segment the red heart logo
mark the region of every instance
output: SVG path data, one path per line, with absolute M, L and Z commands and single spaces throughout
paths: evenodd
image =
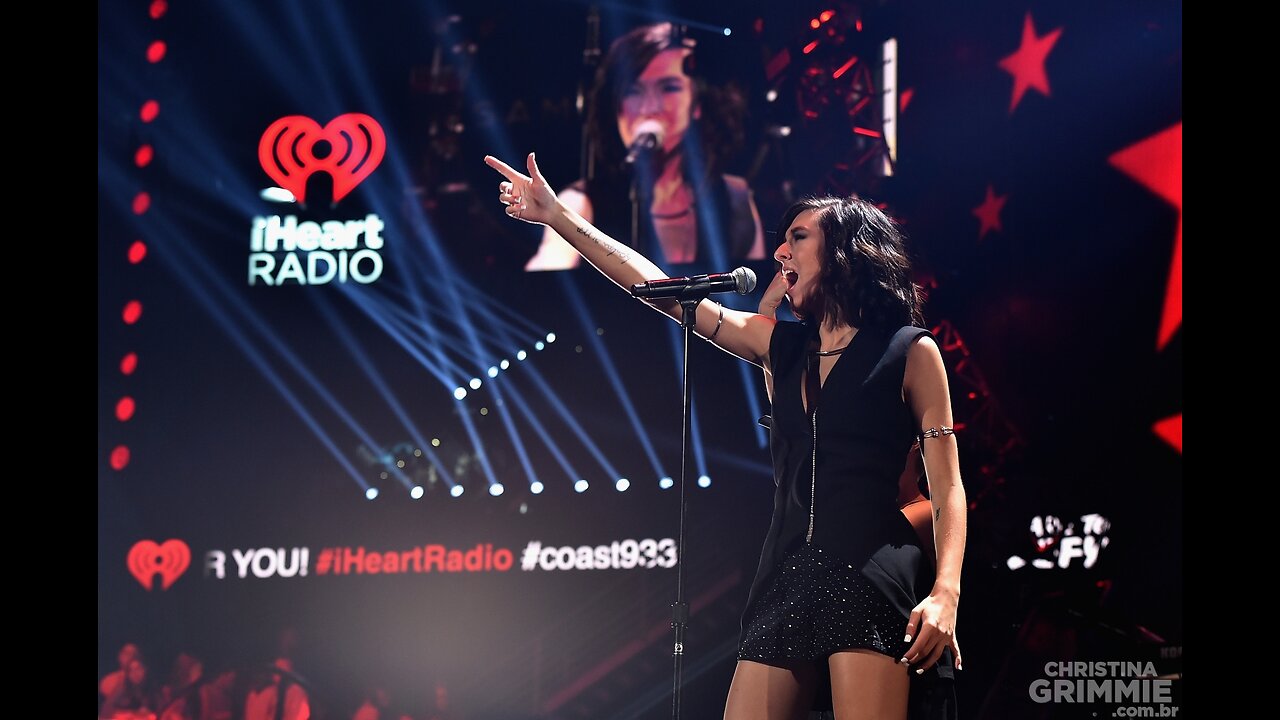
M 143 587 L 149 591 L 153 589 L 155 573 L 159 573 L 162 579 L 162 590 L 167 590 L 185 571 L 190 566 L 191 554 L 189 548 L 185 542 L 175 539 L 170 539 L 159 545 L 151 540 L 143 540 L 136 543 L 130 550 L 127 557 L 127 564 L 130 571 Z
M 314 119 L 299 115 L 287 116 L 272 123 L 262 135 L 259 145 L 259 159 L 264 171 L 283 188 L 289 190 L 301 204 L 305 202 L 307 180 L 314 172 L 327 171 L 333 179 L 333 202 L 337 203 L 348 194 L 379 165 L 385 155 L 386 143 L 382 128 L 371 116 L 350 112 L 334 118 L 322 129 Z M 316 156 L 315 147 L 322 140 L 329 144 L 329 152 L 323 159 Z

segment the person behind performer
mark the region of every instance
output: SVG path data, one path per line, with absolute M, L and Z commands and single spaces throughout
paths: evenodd
M 158 695 L 158 720 L 201 720 L 201 683 L 204 673 L 203 663 L 200 659 L 186 652 L 180 652 L 175 659 L 169 678 L 160 688 Z
M 130 642 L 124 644 L 118 652 L 117 657 L 118 662 L 117 669 L 104 676 L 100 681 L 99 690 L 104 699 L 113 695 L 118 689 L 124 685 L 129 665 L 136 659 L 141 659 L 141 652 L 136 644 Z
M 99 718 L 114 720 L 150 720 L 154 718 L 157 702 L 153 685 L 148 676 L 147 667 L 140 657 L 134 656 L 125 667 L 122 683 L 112 688 L 112 693 L 107 697 L 99 711 Z
M 639 27 L 614 41 L 597 72 L 588 105 L 587 128 L 595 175 L 581 178 L 560 192 L 561 201 L 610 235 L 642 249 L 662 266 L 693 265 L 704 271 L 732 261 L 765 259 L 765 244 L 758 211 L 746 179 L 721 172 L 723 162 L 741 142 L 740 100 L 708 84 L 698 75 L 693 40 L 683 36 L 682 29 L 667 22 Z M 553 270 L 577 267 L 581 256 L 552 230 L 547 229 L 535 255 L 526 262 L 525 270 Z M 633 219 L 633 189 L 639 211 Z M 633 239 L 633 220 L 640 236 Z
M 300 682 L 300 677 L 294 673 L 292 661 L 287 658 L 279 657 L 267 668 L 262 669 L 245 698 L 243 720 L 308 720 L 311 715 L 309 695 Z M 283 708 L 278 707 L 283 702 Z
M 773 516 L 743 616 L 738 662 L 726 701 L 725 720 L 802 718 L 826 695 L 816 692 L 820 682 L 830 682 L 830 700 L 840 718 L 955 718 L 951 669 L 960 664 L 955 634 L 966 526 L 966 501 L 961 479 L 946 372 L 937 343 L 922 326 L 921 297 L 910 277 L 910 265 L 897 226 L 871 203 L 852 197 L 827 197 L 798 201 L 782 217 L 775 256 L 791 307 L 801 322 L 781 322 L 757 313 L 734 310 L 705 298 L 696 307 L 695 332 L 722 349 L 767 371 L 773 379 L 771 446 L 776 487 Z M 498 196 L 510 217 L 553 228 L 599 271 L 623 289 L 665 276 L 651 260 L 592 225 L 552 191 L 531 152 L 526 159 L 527 175 L 488 155 L 484 161 L 503 176 Z M 904 458 L 915 441 L 920 440 L 932 506 L 936 572 L 897 502 Z M 678 321 L 682 311 L 675 300 L 647 300 L 652 307 Z

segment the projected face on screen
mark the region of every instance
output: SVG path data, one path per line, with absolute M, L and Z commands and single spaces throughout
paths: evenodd
M 617 112 L 618 132 L 623 144 L 630 148 L 642 132 L 654 132 L 660 136 L 664 153 L 670 153 L 682 142 L 692 120 L 698 117 L 700 112 L 695 103 L 693 80 L 685 72 L 683 64 L 690 51 L 683 49 L 671 49 L 660 52 L 644 69 L 634 82 L 624 88 Z
M 700 72 L 696 56 L 704 50 L 682 29 L 665 22 L 637 27 L 613 42 L 597 73 L 586 119 L 589 157 L 584 176 L 558 192 L 562 201 L 609 236 L 635 248 L 673 275 L 723 271 L 736 261 L 764 259 L 765 255 L 758 210 L 746 179 L 728 172 L 740 147 L 741 106 L 726 99 L 726 89 Z M 580 255 L 553 231 L 547 230 L 538 249 L 525 265 L 525 270 L 555 270 L 579 267 Z

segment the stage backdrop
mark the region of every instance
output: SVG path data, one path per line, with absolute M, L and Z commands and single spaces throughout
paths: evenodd
M 425 718 L 443 691 L 456 718 L 660 718 L 668 715 L 676 560 L 683 559 L 692 614 L 686 653 L 686 717 L 718 717 L 733 669 L 739 621 L 770 514 L 773 485 L 762 417 L 769 409 L 759 371 L 699 341 L 689 350 L 695 400 L 685 557 L 677 558 L 681 431 L 681 339 L 677 327 L 588 269 L 525 273 L 540 233 L 503 215 L 486 153 L 520 166 L 530 150 L 557 188 L 581 174 L 582 119 L 577 100 L 597 50 L 639 23 L 673 19 L 695 40 L 703 79 L 741 107 L 741 145 L 725 167 L 748 180 L 768 230 L 792 199 L 813 192 L 859 193 L 883 204 L 907 232 L 951 379 L 971 513 L 959 631 L 966 662 L 959 686 L 962 717 L 1070 716 L 1077 704 L 1034 694 L 1052 661 L 1150 662 L 1161 675 L 1181 672 L 1181 16 L 1179 3 L 692 3 L 631 8 L 601 3 L 108 2 L 99 3 L 98 673 L 110 672 L 121 644 L 138 643 L 158 680 L 180 651 L 243 673 L 286 655 L 305 682 L 317 717 L 349 717 L 368 687 L 385 687 L 397 708 Z M 766 285 L 774 270 L 768 260 L 747 263 Z M 760 293 L 727 302 L 753 309 Z

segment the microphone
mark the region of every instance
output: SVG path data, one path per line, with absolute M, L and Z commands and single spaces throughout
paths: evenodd
M 660 122 L 651 119 L 640 122 L 636 129 L 636 134 L 628 149 L 626 160 L 627 165 L 634 164 L 639 156 L 662 147 L 664 136 L 664 128 Z
M 734 292 L 745 295 L 755 289 L 757 279 L 755 273 L 747 267 L 740 267 L 729 273 L 704 274 L 688 277 L 680 277 L 649 281 L 631 286 L 631 295 L 644 299 L 656 299 L 665 298 L 688 299 L 705 296 L 713 293 Z

